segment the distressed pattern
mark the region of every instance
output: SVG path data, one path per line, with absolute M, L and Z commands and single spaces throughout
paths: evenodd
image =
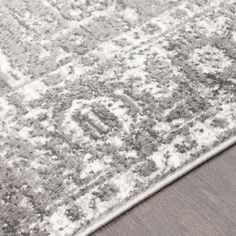
M 236 135 L 236 0 L 66 0 L 0 0 L 0 200 L 0 236 L 66 236 L 79 235 L 90 226 L 169 175 Z

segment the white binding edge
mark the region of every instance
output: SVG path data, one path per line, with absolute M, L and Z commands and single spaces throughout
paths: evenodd
M 86 236 L 94 232 L 110 222 L 130 209 L 144 200 L 150 197 L 168 185 L 172 183 L 192 170 L 210 159 L 221 152 L 225 150 L 236 143 L 236 136 L 235 136 L 217 146 L 212 150 L 200 157 L 187 164 L 178 170 L 174 173 L 169 175 L 169 176 L 164 177 L 164 179 L 155 184 L 151 187 L 146 190 L 145 192 L 138 195 L 120 207 L 118 207 L 106 216 L 102 218 L 98 221 L 94 223 L 85 230 L 79 233 L 78 232 L 73 235 L 82 236 Z

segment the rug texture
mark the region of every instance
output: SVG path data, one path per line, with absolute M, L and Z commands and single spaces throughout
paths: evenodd
M 235 142 L 236 132 L 236 0 L 0 0 L 0 236 L 60 236 L 87 235 L 172 181 Z

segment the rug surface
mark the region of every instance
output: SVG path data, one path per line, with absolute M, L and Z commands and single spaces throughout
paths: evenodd
M 234 142 L 236 135 L 236 0 L 43 0 L 0 0 L 0 215 L 0 236 L 67 236 L 88 234 L 192 168 Z

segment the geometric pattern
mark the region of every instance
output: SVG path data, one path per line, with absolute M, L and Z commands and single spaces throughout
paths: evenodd
M 0 236 L 66 236 L 79 235 L 102 218 L 122 206 L 160 181 L 236 135 L 236 0 L 149 0 L 78 0 L 1 0 L 0 9 L 0 185 Z

